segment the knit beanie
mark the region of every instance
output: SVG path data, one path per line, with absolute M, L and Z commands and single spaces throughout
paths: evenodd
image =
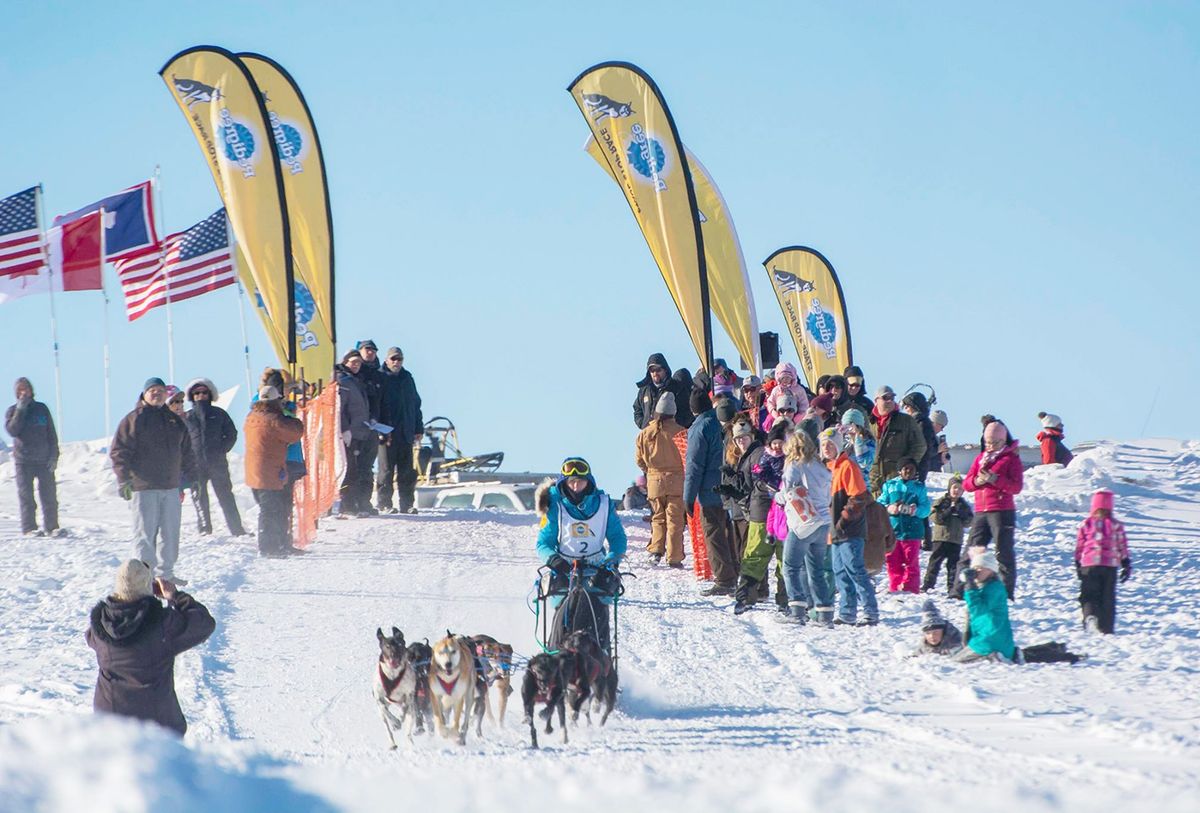
M 1091 510 L 1094 511 L 1098 509 L 1105 509 L 1111 512 L 1114 507 L 1114 496 L 1113 492 L 1103 489 L 1095 492 L 1091 499 Z
M 994 552 L 989 549 L 983 551 L 972 555 L 970 559 L 970 566 L 973 568 L 986 568 L 998 574 L 1000 571 L 1000 567 Z
M 825 374 L 818 377 L 816 388 L 818 392 L 828 387 L 828 382 L 832 376 L 828 374 Z
M 698 416 L 702 413 L 712 409 L 712 403 L 706 391 L 697 389 L 693 389 L 689 397 L 689 406 L 693 414 Z
M 152 595 L 152 575 L 149 567 L 142 561 L 135 559 L 130 559 L 123 563 L 117 571 L 113 593 L 112 597 L 119 601 L 128 602 Z
M 1063 425 L 1062 419 L 1055 414 L 1043 412 L 1039 412 L 1038 417 L 1041 422 L 1041 427 L 1049 429 L 1061 429 Z
M 677 407 L 674 393 L 668 390 L 662 393 L 657 402 L 654 411 L 656 415 L 674 416 L 677 412 Z
M 956 472 L 951 475 L 947 482 L 947 489 L 952 485 L 957 484 L 962 485 L 964 481 L 964 476 L 960 473 Z
M 861 411 L 857 409 L 849 409 L 843 415 L 840 424 L 842 426 L 847 426 L 853 424 L 864 429 L 866 428 L 866 420 Z
M 777 389 L 773 395 L 774 408 L 777 412 L 784 409 L 788 409 L 795 411 L 797 407 L 796 400 L 787 390 Z
M 358 358 L 362 361 L 362 356 L 358 349 L 352 349 L 345 354 L 342 359 L 342 365 L 346 364 L 353 358 Z
M 823 430 L 819 435 L 818 440 L 822 443 L 828 441 L 833 443 L 835 447 L 839 452 L 845 449 L 848 438 L 835 427 L 831 427 Z
M 737 413 L 737 405 L 731 398 L 720 398 L 714 403 L 714 407 L 718 420 L 723 424 L 729 422 Z
M 143 386 L 142 392 L 144 393 L 153 387 L 166 387 L 165 383 L 161 378 L 155 377 L 151 377 L 146 380 Z
M 760 388 L 763 384 L 762 379 L 756 375 L 751 375 L 743 378 L 743 388 Z
M 939 425 L 944 429 L 948 424 L 948 416 L 946 412 L 942 410 L 933 410 L 929 416 L 931 423 Z
M 773 424 L 771 429 L 768 434 L 767 440 L 768 444 L 775 440 L 786 441 L 793 429 L 791 422 L 786 420 L 778 420 Z
M 818 409 L 826 413 L 832 410 L 834 403 L 834 399 L 832 393 L 825 393 L 815 397 L 809 404 L 811 408 Z
M 936 629 L 945 629 L 948 623 L 946 619 L 940 612 L 935 603 L 932 599 L 927 599 L 922 608 L 922 620 L 921 631 L 925 632 Z

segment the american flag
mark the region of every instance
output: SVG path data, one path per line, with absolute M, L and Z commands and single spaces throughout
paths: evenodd
M 185 231 L 169 235 L 159 247 L 114 263 L 123 288 L 129 321 L 134 321 L 158 306 L 194 297 L 233 284 L 236 280 L 228 238 L 226 212 L 224 208 Z
M 39 187 L 34 187 L 0 200 L 0 277 L 12 278 L 26 276 L 36 276 L 46 264 L 42 234 L 38 224 L 37 208 Z

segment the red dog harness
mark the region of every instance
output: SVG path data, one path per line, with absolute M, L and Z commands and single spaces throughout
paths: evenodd
M 407 665 L 402 669 L 394 679 L 389 679 L 382 669 L 382 663 L 380 663 L 378 669 L 378 674 L 382 685 L 385 691 L 385 697 L 391 702 L 397 702 L 392 699 L 392 695 L 407 672 Z

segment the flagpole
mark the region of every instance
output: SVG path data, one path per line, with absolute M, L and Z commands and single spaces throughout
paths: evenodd
M 47 249 L 44 212 L 44 203 L 42 197 L 43 186 L 39 183 L 37 195 L 37 207 L 38 227 L 40 232 L 43 257 L 46 262 L 45 273 L 47 274 L 50 309 L 50 323 L 54 363 L 56 412 L 55 416 L 56 428 L 61 437 L 64 432 L 62 415 L 61 376 L 57 323 L 53 289 L 54 285 L 53 275 L 49 267 L 49 258 Z
M 173 323 L 170 292 L 170 277 L 164 272 L 164 285 L 167 326 L 168 370 L 169 383 L 175 383 L 175 366 L 173 336 Z M 156 207 L 156 218 L 159 222 L 158 229 L 159 233 L 166 234 L 163 225 L 165 220 L 162 209 L 162 199 L 160 166 L 156 164 L 153 185 L 157 198 Z
M 106 229 L 104 225 L 104 210 L 102 206 L 100 210 L 101 222 L 101 246 L 100 250 L 101 264 L 101 288 L 103 300 L 103 355 L 104 377 L 104 430 L 106 434 L 112 431 L 111 417 L 110 354 L 109 311 L 109 299 L 105 285 L 103 272 L 106 255 Z
M 232 231 L 230 222 L 226 213 L 226 221 L 227 243 L 229 248 L 231 267 L 233 271 L 238 293 L 238 310 L 242 336 L 245 365 L 245 376 L 247 391 L 247 398 L 252 400 L 253 396 L 250 357 L 244 308 L 244 291 L 238 270 L 235 236 Z

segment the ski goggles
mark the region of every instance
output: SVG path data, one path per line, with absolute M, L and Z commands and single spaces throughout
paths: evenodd
M 590 467 L 585 459 L 575 457 L 568 458 L 562 463 L 561 470 L 562 476 L 567 477 L 577 476 L 584 477 L 590 475 Z

